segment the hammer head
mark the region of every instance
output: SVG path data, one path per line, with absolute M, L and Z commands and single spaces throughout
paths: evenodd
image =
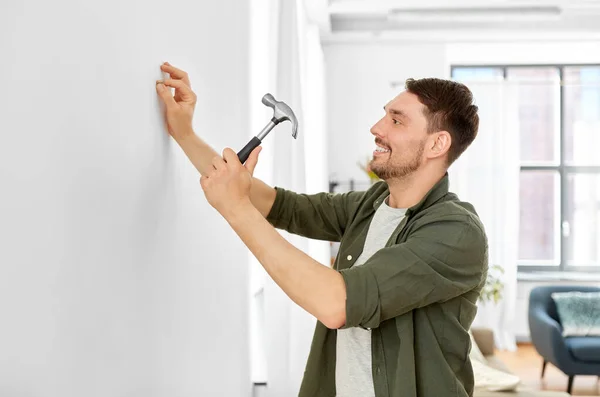
M 292 134 L 293 138 L 297 138 L 297 134 L 298 124 L 297 119 L 293 111 L 288 105 L 283 102 L 275 100 L 275 99 L 269 92 L 263 96 L 262 101 L 263 104 L 270 107 L 274 110 L 273 118 L 275 123 L 278 124 L 283 121 L 288 120 L 292 123 Z

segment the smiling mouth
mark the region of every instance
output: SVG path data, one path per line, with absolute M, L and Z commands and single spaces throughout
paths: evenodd
M 374 151 L 374 155 L 389 153 L 390 151 L 390 149 L 380 144 L 381 143 L 376 142 L 376 148 Z

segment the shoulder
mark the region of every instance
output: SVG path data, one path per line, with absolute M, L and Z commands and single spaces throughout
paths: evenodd
M 424 228 L 434 232 L 438 230 L 445 234 L 449 239 L 453 239 L 467 240 L 471 242 L 480 242 L 483 246 L 487 245 L 487 239 L 485 227 L 478 214 L 475 208 L 471 203 L 461 200 L 453 193 L 448 193 L 442 199 L 415 215 L 414 224 L 415 228 L 413 230 Z
M 484 226 L 472 204 L 458 200 L 456 196 L 450 193 L 442 199 L 415 215 L 407 229 L 406 242 L 412 242 L 411 247 L 416 251 L 427 251 L 429 255 L 446 264 L 452 264 L 463 269 L 468 268 L 478 272 L 484 271 L 487 267 L 489 245 Z

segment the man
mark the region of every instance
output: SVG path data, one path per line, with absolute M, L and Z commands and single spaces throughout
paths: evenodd
M 208 201 L 228 222 L 274 280 L 291 299 L 318 319 L 300 393 L 300 397 L 410 397 L 471 396 L 474 387 L 473 370 L 469 360 L 470 340 L 468 331 L 476 312 L 476 303 L 487 273 L 487 239 L 482 225 L 473 207 L 448 191 L 448 168 L 474 140 L 478 129 L 478 116 L 471 92 L 462 84 L 438 79 L 407 80 L 406 90 L 384 106 L 384 115 L 371 129 L 376 146 L 370 167 L 382 180 L 365 192 L 307 195 L 270 187 L 252 176 L 261 148 L 254 149 L 244 167 L 233 150 L 225 148 L 222 158 L 192 131 L 192 120 L 196 99 L 186 73 L 166 63 L 160 67 L 171 78 L 157 84 L 157 92 L 165 105 L 168 130 L 202 175 L 200 182 Z M 316 239 L 342 242 L 333 268 L 320 264 L 285 240 L 274 228 Z M 175 97 L 165 86 L 175 88 Z

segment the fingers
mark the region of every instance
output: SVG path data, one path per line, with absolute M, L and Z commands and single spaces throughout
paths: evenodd
M 157 92 L 159 96 L 167 107 L 170 107 L 176 104 L 175 100 L 171 93 L 169 89 L 166 88 L 164 84 L 162 84 L 162 82 L 157 81 L 156 88 Z
M 245 167 L 247 168 L 251 175 L 253 175 L 258 159 L 259 153 L 261 152 L 262 148 L 263 147 L 259 146 L 252 151 L 247 160 L 245 163 Z
M 241 163 L 236 153 L 230 148 L 225 148 L 223 151 L 223 158 L 228 165 L 235 166 L 241 166 Z
M 221 170 L 225 169 L 226 167 L 225 161 L 219 156 L 215 156 L 212 161 L 213 168 L 218 171 Z
M 164 72 L 169 73 L 170 77 L 173 79 L 177 79 L 183 81 L 187 86 L 191 87 L 191 86 L 188 74 L 186 72 L 171 65 L 167 62 L 165 62 L 165 63 L 161 65 L 161 70 Z
M 196 99 L 196 94 L 192 91 L 190 87 L 180 80 L 172 79 L 167 79 L 163 81 L 164 86 L 172 87 L 176 89 L 176 96 L 179 95 L 182 101 L 186 102 L 195 103 Z
M 200 180 L 200 184 L 204 191 L 206 189 L 209 178 L 206 176 L 201 176 Z
M 223 159 L 227 164 L 227 166 L 238 167 L 245 167 L 241 163 L 237 154 L 230 148 L 225 148 L 223 152 Z M 259 153 L 263 149 L 259 146 L 253 150 L 249 156 L 245 164 L 246 169 L 253 175 L 254 169 L 257 163 Z

